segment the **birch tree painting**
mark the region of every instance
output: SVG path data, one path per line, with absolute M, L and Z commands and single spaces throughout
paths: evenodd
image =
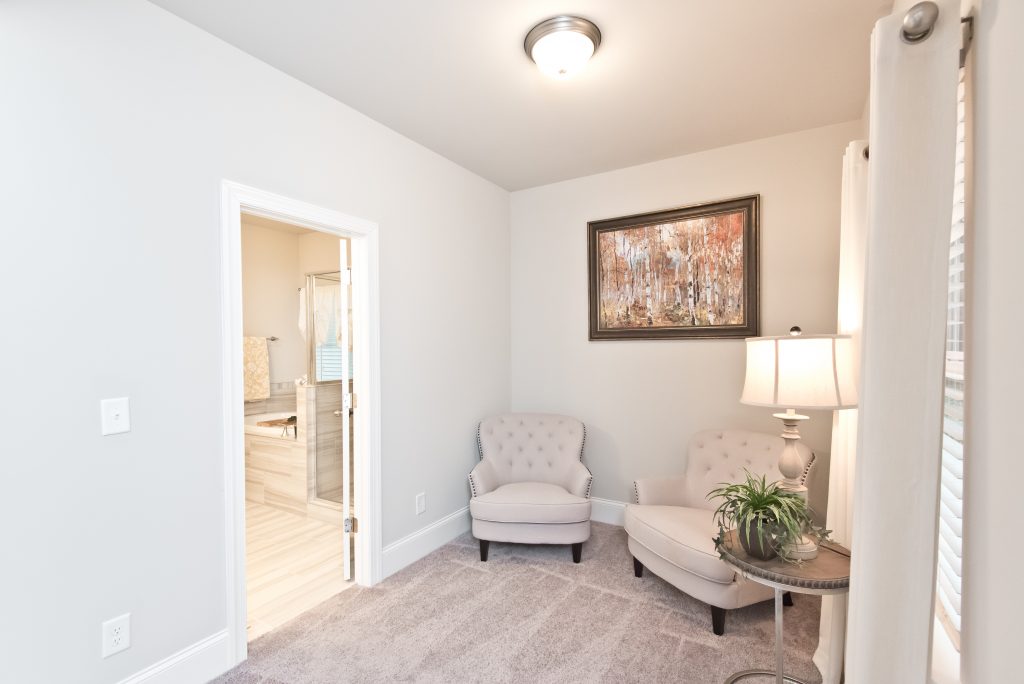
M 749 239 L 749 211 L 742 209 L 640 223 L 595 232 L 596 254 L 591 254 L 592 268 L 597 268 L 597 277 L 592 279 L 591 288 L 596 287 L 596 312 L 598 329 L 603 331 L 720 328 L 724 326 L 746 326 L 749 322 L 746 309 L 748 305 L 750 258 L 745 252 L 745 239 Z

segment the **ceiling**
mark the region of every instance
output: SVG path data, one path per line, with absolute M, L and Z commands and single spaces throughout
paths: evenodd
M 875 20 L 888 12 L 893 0 L 564 0 L 382 0 L 371 2 L 352 0 L 150 0 L 177 15 L 507 189 L 516 190 L 740 142 L 861 118 L 867 93 L 870 33 Z M 563 12 L 587 17 L 600 27 L 604 40 L 588 67 L 569 81 L 558 81 L 541 75 L 523 51 L 524 34 L 539 21 Z

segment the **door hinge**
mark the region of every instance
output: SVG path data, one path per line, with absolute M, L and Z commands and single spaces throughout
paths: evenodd
M 347 533 L 354 533 L 358 531 L 358 522 L 356 518 L 352 517 L 346 517 L 343 522 L 344 532 Z
M 343 285 L 352 285 L 352 274 L 351 269 L 347 269 L 342 272 Z
M 347 393 L 343 395 L 343 409 L 349 409 L 353 408 L 354 404 L 354 398 L 353 394 Z

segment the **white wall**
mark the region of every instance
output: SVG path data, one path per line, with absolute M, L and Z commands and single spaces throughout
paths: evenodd
M 509 349 L 508 193 L 148 3 L 129 0 L 45 3 L 15 0 L 0 4 L 0 181 L 4 238 L 0 256 L 0 321 L 22 334 L 5 335 L 2 376 L 8 385 L 0 412 L 16 423 L 3 440 L 0 567 L 3 579 L 0 682 L 115 682 L 225 628 L 225 557 L 220 373 L 220 182 L 225 178 L 378 222 L 381 238 L 384 543 L 391 542 L 462 507 L 469 499 L 465 476 L 475 461 L 474 425 L 481 416 L 507 409 Z M 132 648 L 107 660 L 100 660 L 100 622 L 128 610 L 132 613 Z M 98 401 L 130 395 L 133 432 L 100 438 Z M 427 491 L 427 514 L 414 516 L 414 494 Z
M 246 223 L 243 217 L 242 230 L 243 335 L 250 336 L 279 338 L 269 344 L 271 383 L 291 382 L 307 373 L 306 346 L 298 327 L 298 287 L 300 235 Z M 332 239 L 337 249 L 338 238 Z M 335 263 L 338 256 L 335 248 Z
M 1024 25 L 1024 4 L 1016 0 L 977 0 L 974 44 L 971 57 L 974 77 L 974 202 L 972 260 L 969 267 L 967 400 L 969 410 L 966 426 L 964 607 L 962 629 L 964 684 L 1019 681 L 1021 620 L 1024 615 L 1024 587 L 1020 580 L 1024 551 L 1013 539 L 1024 479 L 1020 424 L 1024 366 L 1021 341 L 1024 337 L 1021 300 L 1021 264 L 1024 253 L 1020 193 L 1024 180 L 1021 163 L 1024 152 L 1024 92 L 1021 75 L 1024 70 L 1024 46 L 1019 35 Z
M 242 229 L 243 335 L 265 337 L 277 336 L 278 340 L 270 344 L 270 383 L 291 383 L 308 372 L 307 359 L 308 343 L 302 336 L 298 326 L 299 314 L 298 287 L 306 287 L 306 273 L 340 271 L 340 243 L 347 239 L 323 233 L 286 231 L 248 222 L 243 215 Z
M 743 340 L 629 341 L 587 341 L 587 222 L 753 193 L 761 194 L 761 295 L 763 335 L 783 334 L 795 323 L 809 333 L 828 333 L 836 330 L 838 247 L 842 156 L 845 145 L 861 133 L 858 121 L 718 149 L 518 192 L 512 194 L 512 409 L 567 412 L 583 419 L 588 429 L 585 461 L 594 473 L 594 496 L 630 502 L 633 478 L 681 473 L 685 465 L 685 444 L 695 431 L 717 427 L 744 427 L 776 433 L 782 428 L 769 411 L 739 404 L 745 363 Z M 807 443 L 820 453 L 829 451 L 831 414 L 818 412 L 801 429 Z
M 294 287 L 305 287 L 305 274 L 336 271 L 340 269 L 339 237 L 317 232 L 301 234 L 298 239 L 298 281 Z M 351 253 L 349 248 L 349 262 Z M 350 264 L 346 263 L 346 267 Z

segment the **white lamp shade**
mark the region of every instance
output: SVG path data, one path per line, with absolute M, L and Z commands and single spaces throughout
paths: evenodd
M 751 338 L 746 339 L 746 375 L 741 399 L 741 403 L 761 406 L 800 409 L 842 409 L 857 406 L 856 371 L 856 356 L 852 337 L 842 335 L 812 335 Z

